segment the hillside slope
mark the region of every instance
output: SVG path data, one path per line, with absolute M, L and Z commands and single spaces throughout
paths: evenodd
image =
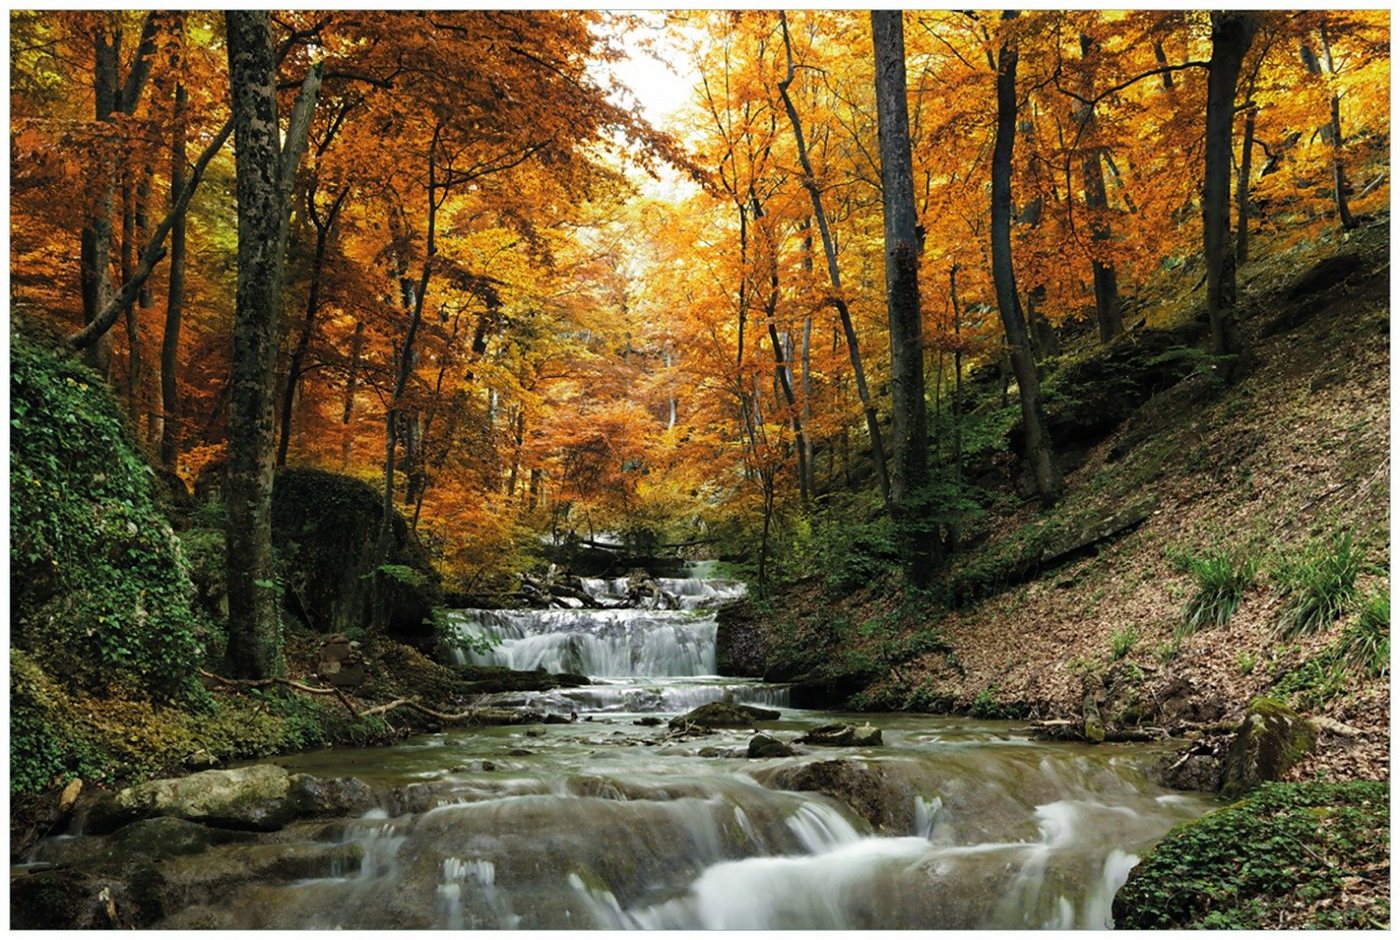
M 1326 745 L 1292 772 L 1293 777 L 1387 777 L 1389 668 L 1370 674 L 1340 666 L 1338 648 L 1365 602 L 1389 593 L 1389 274 L 1387 216 L 1346 239 L 1246 268 L 1242 284 L 1243 326 L 1259 360 L 1244 382 L 1227 388 L 1207 378 L 1208 362 L 1131 410 L 1129 418 L 1078 456 L 1084 462 L 1067 475 L 1067 497 L 1049 514 L 1018 500 L 972 535 L 973 548 L 954 557 L 940 604 L 900 598 L 892 575 L 841 597 L 813 581 L 792 587 L 766 616 L 762 658 L 769 677 L 824 676 L 817 696 L 868 708 L 971 712 L 989 717 L 1082 718 L 1085 690 L 1106 688 L 1105 719 L 1125 727 L 1175 729 L 1237 722 L 1250 700 L 1265 693 L 1363 732 Z M 1361 559 L 1356 595 L 1341 618 L 1314 635 L 1282 640 L 1275 628 L 1287 603 L 1280 590 L 1283 566 L 1347 533 Z M 1229 623 L 1177 637 L 1196 583 L 1173 562 L 1217 550 L 1257 562 L 1258 571 Z M 1043 565 L 1032 563 L 1058 541 L 1078 548 Z M 825 641 L 827 660 L 816 665 L 793 654 Z M 1109 535 L 1100 542 L 1078 546 L 1097 525 Z

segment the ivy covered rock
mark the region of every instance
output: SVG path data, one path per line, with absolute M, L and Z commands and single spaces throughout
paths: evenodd
M 390 635 L 411 640 L 433 636 L 432 611 L 443 604 L 441 583 L 423 547 L 398 513 L 393 515 L 391 544 L 387 562 L 381 562 L 378 549 L 383 514 L 381 493 L 358 479 L 318 470 L 284 469 L 275 479 L 272 512 L 273 538 L 281 572 L 284 607 L 317 632 L 329 634 L 384 628 Z
M 1264 782 L 1277 780 L 1316 746 L 1317 731 L 1307 720 L 1279 702 L 1266 698 L 1259 698 L 1251 703 L 1230 747 L 1222 768 L 1220 793 L 1227 798 L 1235 798 Z
M 1386 782 L 1353 782 L 1337 784 L 1265 784 L 1244 800 L 1171 830 L 1133 871 L 1113 902 L 1114 927 L 1129 930 L 1311 928 L 1350 929 L 1387 927 L 1389 920 L 1389 789 Z
M 200 695 L 194 679 L 201 652 L 198 618 L 191 608 L 193 589 L 181 545 L 155 499 L 155 478 L 123 424 L 120 410 L 105 382 L 55 340 L 31 334 L 17 322 L 11 349 L 11 420 L 17 431 L 10 438 L 11 531 L 10 564 L 12 646 L 25 652 L 47 673 L 84 687 L 123 686 L 168 699 Z

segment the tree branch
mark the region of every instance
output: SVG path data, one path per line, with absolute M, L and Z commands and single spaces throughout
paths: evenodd
M 166 253 L 164 241 L 175 224 L 186 213 L 196 189 L 209 163 L 227 140 L 233 129 L 233 121 L 231 116 L 199 157 L 181 191 L 178 200 L 158 225 L 142 251 L 138 267 L 131 278 L 97 315 L 93 320 L 80 330 L 67 337 L 68 345 L 77 351 L 88 347 L 108 331 L 127 305 L 132 303 L 146 280 Z

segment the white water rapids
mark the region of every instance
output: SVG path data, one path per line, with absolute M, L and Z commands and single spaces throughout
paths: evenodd
M 452 730 L 384 749 L 322 751 L 278 760 L 291 769 L 323 776 L 356 775 L 385 795 L 382 808 L 355 820 L 298 824 L 277 835 L 278 843 L 357 854 L 358 866 L 328 867 L 321 877 L 229 883 L 218 903 L 169 913 L 162 926 L 214 925 L 231 928 L 488 929 L 806 929 L 1099 928 L 1110 926 L 1112 897 L 1141 853 L 1173 826 L 1209 809 L 1207 800 L 1162 791 L 1143 772 L 1156 753 L 1144 746 L 1033 743 L 1012 723 L 901 715 L 836 716 L 786 708 L 785 689 L 715 675 L 715 612 L 699 603 L 689 610 L 462 611 L 457 618 L 462 633 L 493 633 L 501 642 L 473 663 L 581 671 L 596 681 L 580 688 L 492 696 L 493 701 L 579 715 L 576 723 Z M 759 726 L 784 740 L 833 719 L 875 723 L 885 736 L 875 749 L 811 748 L 791 758 L 747 759 L 748 729 L 677 740 L 641 723 L 720 699 L 779 707 L 783 717 Z M 731 582 L 674 581 L 668 592 L 713 603 L 743 590 Z M 622 593 L 616 581 L 586 584 L 598 596 Z

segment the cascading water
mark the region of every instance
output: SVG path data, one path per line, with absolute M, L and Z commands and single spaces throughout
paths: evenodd
M 764 929 L 1091 928 L 1109 926 L 1112 897 L 1141 853 L 1169 828 L 1210 808 L 1204 798 L 1166 793 L 1144 776 L 1157 751 L 1145 745 L 1080 746 L 1031 742 L 1011 723 L 899 715 L 846 717 L 882 728 L 883 747 L 816 749 L 792 758 L 746 759 L 747 729 L 679 739 L 638 723 L 718 699 L 779 706 L 783 717 L 761 727 L 787 739 L 834 716 L 789 709 L 780 689 L 714 676 L 714 611 L 699 604 L 690 610 L 463 611 L 458 618 L 461 632 L 496 632 L 501 642 L 474 662 L 585 671 L 595 683 L 574 689 L 492 696 L 491 701 L 580 714 L 577 722 L 547 726 L 458 729 L 384 749 L 316 752 L 279 760 L 291 769 L 322 776 L 355 775 L 381 792 L 383 809 L 336 823 L 310 823 L 275 835 L 278 844 L 358 859 L 358 865 L 330 864 L 319 877 L 220 882 L 210 897 L 167 915 L 164 927 L 445 929 L 707 928 Z M 741 585 L 679 580 L 661 585 L 671 596 L 707 599 L 738 595 Z M 621 596 L 627 585 L 599 580 L 584 585 L 600 601 Z M 198 865 L 203 854 L 161 864 Z M 63 842 L 37 852 L 59 857 Z

